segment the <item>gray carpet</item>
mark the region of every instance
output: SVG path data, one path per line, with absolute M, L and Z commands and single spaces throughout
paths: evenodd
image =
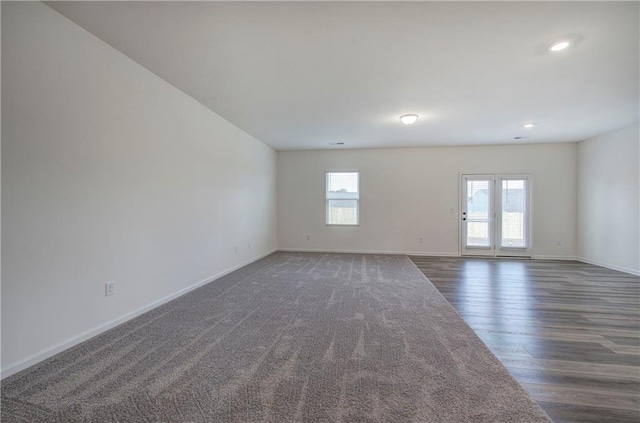
M 29 421 L 158 422 L 544 422 L 551 421 L 406 256 L 378 255 L 284 253 L 280 252 L 245 267 L 7 379 L 2 381 L 1 422 Z

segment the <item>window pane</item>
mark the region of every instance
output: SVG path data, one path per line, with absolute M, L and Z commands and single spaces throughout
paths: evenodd
M 501 189 L 502 205 L 502 230 L 501 247 L 507 247 L 526 248 L 525 231 L 525 207 L 526 189 L 525 180 L 503 180 Z
M 467 246 L 476 247 L 489 247 L 489 222 L 467 222 Z
M 359 176 L 358 172 L 329 172 L 327 175 L 327 199 L 359 199 L 359 186 L 358 182 Z
M 358 225 L 358 200 L 353 200 L 342 199 L 338 200 L 327 200 L 327 223 L 329 224 Z
M 327 172 L 326 181 L 326 197 L 327 201 L 326 218 L 326 223 L 332 225 L 359 225 L 358 211 L 359 203 L 359 172 Z

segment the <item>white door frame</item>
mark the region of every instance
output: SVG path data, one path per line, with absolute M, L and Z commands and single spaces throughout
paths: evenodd
M 460 249 L 461 255 L 470 256 L 474 255 L 487 256 L 495 256 L 495 233 L 494 229 L 495 207 L 495 201 L 490 200 L 494 198 L 495 182 L 495 178 L 493 174 L 465 174 L 460 176 L 460 219 Z M 466 246 L 468 221 L 472 221 L 468 210 L 467 191 L 468 181 L 488 181 L 488 212 L 487 221 L 489 230 L 488 235 L 489 241 L 487 246 Z
M 533 183 L 531 176 L 527 174 L 461 174 L 459 176 L 459 198 L 460 204 L 459 235 L 459 255 L 464 256 L 488 256 L 495 257 L 499 256 L 506 257 L 531 257 L 533 249 L 532 211 Z M 525 233 L 526 247 L 504 247 L 500 245 L 502 226 L 502 181 L 511 179 L 525 180 Z M 490 180 L 489 189 L 489 243 L 489 247 L 466 246 L 467 224 L 468 220 L 466 190 L 468 180 Z
M 532 222 L 531 213 L 532 183 L 530 175 L 524 174 L 497 174 L 495 179 L 496 183 L 495 198 L 496 203 L 495 207 L 496 211 L 495 230 L 495 240 L 496 256 L 531 257 L 532 247 Z M 502 246 L 498 237 L 502 235 L 502 181 L 507 180 L 525 180 L 525 195 L 524 199 L 525 203 L 524 216 L 524 234 L 526 247 L 506 247 Z

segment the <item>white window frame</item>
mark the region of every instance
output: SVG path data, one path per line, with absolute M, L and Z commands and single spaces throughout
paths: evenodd
M 326 226 L 349 227 L 356 227 L 360 225 L 360 172 L 355 170 L 334 170 L 330 171 L 325 171 L 325 222 Z M 351 198 L 348 200 L 355 200 L 357 204 L 356 213 L 356 224 L 351 224 L 329 223 L 329 200 L 334 200 L 337 198 L 330 198 L 328 194 L 329 192 L 329 174 L 339 174 L 341 173 L 353 173 L 357 174 L 357 198 Z

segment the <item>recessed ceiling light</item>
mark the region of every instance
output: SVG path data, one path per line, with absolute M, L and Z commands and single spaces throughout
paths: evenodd
M 532 123 L 527 123 L 523 125 L 524 128 L 529 129 L 534 127 L 536 125 Z
M 403 124 L 408 125 L 414 124 L 418 119 L 418 115 L 416 114 L 406 114 L 401 116 L 400 115 L 400 119 Z
M 571 45 L 571 41 L 567 40 L 563 40 L 555 42 L 548 47 L 548 51 L 555 52 L 563 50 L 567 48 Z

